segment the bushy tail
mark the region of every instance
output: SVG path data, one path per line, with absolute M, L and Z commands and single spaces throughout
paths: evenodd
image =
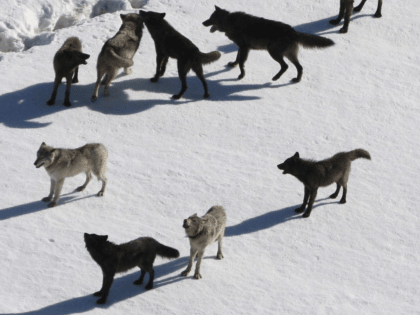
M 166 246 L 162 244 L 159 244 L 157 248 L 157 254 L 162 257 L 169 258 L 178 258 L 180 255 L 179 251 L 173 248 Z
M 134 64 L 132 60 L 130 59 L 123 58 L 116 54 L 114 50 L 112 48 L 108 48 L 106 52 L 108 56 L 109 57 L 113 59 L 113 61 L 117 66 L 122 67 L 130 67 Z
M 208 64 L 213 62 L 217 60 L 221 57 L 221 53 L 217 51 L 212 51 L 214 52 L 206 53 L 199 52 L 200 60 L 202 64 Z
M 351 160 L 352 161 L 353 161 L 359 158 L 363 158 L 371 160 L 371 157 L 368 151 L 361 149 L 355 149 L 355 150 L 348 152 L 349 156 Z
M 311 34 L 297 32 L 297 40 L 303 47 L 308 48 L 323 48 L 328 47 L 334 45 L 333 41 L 327 38 Z

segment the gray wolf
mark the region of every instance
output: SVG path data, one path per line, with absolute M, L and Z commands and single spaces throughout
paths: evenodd
M 296 209 L 295 212 L 300 213 L 304 212 L 303 217 L 309 217 L 316 197 L 318 188 L 327 186 L 333 183 L 337 185 L 336 191 L 329 198 L 335 198 L 338 196 L 341 186 L 343 187 L 343 194 L 340 203 L 342 204 L 346 203 L 347 188 L 347 184 L 351 168 L 351 162 L 359 158 L 371 159 L 369 152 L 362 149 L 357 149 L 349 152 L 340 152 L 329 158 L 318 162 L 310 160 L 301 159 L 297 151 L 294 156 L 287 159 L 281 164 L 277 166 L 280 170 L 283 170 L 283 174 L 291 174 L 304 184 L 304 200 L 302 206 Z M 309 200 L 308 209 L 304 210 Z
M 194 275 L 195 279 L 201 279 L 200 268 L 201 264 L 206 247 L 217 240 L 218 244 L 217 259 L 223 259 L 222 248 L 222 239 L 224 235 L 226 223 L 226 216 L 224 208 L 220 206 L 214 206 L 207 211 L 207 213 L 201 218 L 195 214 L 184 220 L 183 226 L 190 242 L 190 253 L 189 262 L 186 270 L 181 273 L 182 276 L 187 276 L 191 270 L 194 259 L 198 254 L 198 258 Z
M 98 99 L 99 88 L 102 80 L 102 84 L 105 85 L 104 92 L 104 96 L 109 96 L 109 86 L 117 75 L 120 68 L 124 68 L 126 74 L 131 74 L 132 72 L 131 66 L 133 65 L 133 58 L 139 47 L 143 31 L 143 22 L 139 15 L 134 13 L 129 14 L 119 14 L 122 20 L 122 24 L 115 36 L 107 40 L 103 46 L 97 61 L 97 79 L 94 91 L 91 97 L 91 101 L 94 102 Z
M 47 101 L 47 105 L 51 106 L 55 104 L 58 87 L 64 77 L 66 78 L 67 88 L 66 86 L 64 105 L 68 107 L 71 106 L 70 97 L 70 91 L 72 83 L 78 83 L 78 71 L 79 65 L 83 64 L 87 64 L 86 60 L 90 57 L 90 55 L 82 53 L 82 46 L 79 38 L 75 37 L 69 37 L 64 43 L 60 49 L 55 54 L 53 62 L 55 74 L 54 86 L 51 98 Z
M 314 35 L 297 32 L 289 25 L 280 22 L 257 17 L 241 12 L 230 12 L 215 6 L 215 10 L 212 14 L 209 19 L 203 22 L 204 27 L 211 26 L 210 32 L 218 31 L 222 32 L 239 47 L 238 52 L 235 62 L 228 62 L 228 66 L 235 67 L 238 63 L 241 72 L 237 79 L 242 79 L 245 75 L 244 65 L 249 53 L 250 49 L 263 50 L 267 50 L 272 58 L 280 64 L 281 68 L 279 72 L 272 78 L 273 81 L 278 80 L 289 67 L 284 60 L 285 56 L 294 64 L 297 70 L 297 77 L 291 81 L 296 83 L 301 80 L 303 69 L 298 59 L 299 44 L 306 48 L 321 48 L 328 47 L 334 44 L 332 40 L 322 37 Z
M 75 190 L 79 191 L 83 191 L 92 177 L 91 171 L 102 183 L 102 187 L 96 196 L 103 196 L 107 181 L 105 176 L 106 166 L 106 162 L 108 154 L 106 149 L 101 143 L 91 143 L 76 149 L 59 149 L 46 145 L 44 141 L 37 152 L 37 158 L 34 164 L 37 168 L 44 167 L 50 177 L 51 182 L 50 193 L 47 197 L 43 198 L 42 201 L 49 202 L 48 207 L 53 207 L 57 205 L 65 178 L 74 176 L 84 172 L 86 175 L 86 182 Z
M 149 274 L 149 280 L 145 287 L 146 291 L 153 288 L 154 273 L 153 266 L 156 255 L 167 258 L 178 258 L 179 254 L 178 250 L 161 244 L 151 237 L 141 237 L 124 244 L 117 245 L 107 240 L 108 236 L 84 233 L 84 238 L 87 250 L 95 262 L 101 267 L 103 275 L 103 281 L 102 288 L 93 295 L 101 298 L 97 300 L 98 305 L 106 302 L 113 279 L 116 273 L 124 272 L 137 266 L 141 269 L 141 273 L 139 279 L 134 282 L 135 285 L 141 285 L 147 271 Z
M 364 5 L 366 1 L 367 0 L 362 0 L 360 4 L 358 6 L 353 8 L 353 6 L 354 0 L 340 0 L 340 5 L 339 14 L 337 18 L 332 20 L 330 20 L 330 24 L 336 25 L 340 23 L 344 16 L 344 23 L 343 27 L 338 31 L 341 33 L 347 33 L 351 15 L 353 11 L 358 12 L 360 12 Z M 378 0 L 378 6 L 375 14 L 374 15 L 375 18 L 379 18 L 382 17 L 381 11 L 382 5 L 382 0 Z
M 164 18 L 166 13 L 147 12 L 140 9 L 140 14 L 155 43 L 157 67 L 155 76 L 149 81 L 156 83 L 159 79 L 165 73 L 166 67 L 169 57 L 177 59 L 178 74 L 182 85 L 180 92 L 172 96 L 173 99 L 180 99 L 187 89 L 186 77 L 191 68 L 194 71 L 202 83 L 204 90 L 204 99 L 210 96 L 205 78 L 204 78 L 202 65 L 210 63 L 219 59 L 221 55 L 217 50 L 209 53 L 203 53 L 187 38 L 173 28 Z

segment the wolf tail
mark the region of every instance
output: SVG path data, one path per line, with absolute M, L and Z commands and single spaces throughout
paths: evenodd
M 328 47 L 334 45 L 333 41 L 327 38 L 311 34 L 297 32 L 297 40 L 303 47 L 308 48 L 323 48 Z
M 371 157 L 368 151 L 361 149 L 355 149 L 355 150 L 348 152 L 349 156 L 351 160 L 352 161 L 353 161 L 359 158 L 363 158 L 371 160 Z
M 162 244 L 159 244 L 157 248 L 157 254 L 162 257 L 169 258 L 178 258 L 180 255 L 179 251 L 173 248 L 166 246 Z
M 217 51 L 212 51 L 214 52 L 206 53 L 199 52 L 199 57 L 202 64 L 208 64 L 213 62 L 217 60 L 221 57 L 221 53 Z
M 117 66 L 122 67 L 130 67 L 134 65 L 133 61 L 129 59 L 123 58 L 116 54 L 114 50 L 111 48 L 112 49 L 107 49 L 107 54 L 113 61 Z

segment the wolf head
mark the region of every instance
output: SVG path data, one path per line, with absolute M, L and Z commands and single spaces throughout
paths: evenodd
M 188 237 L 195 237 L 201 231 L 203 223 L 203 219 L 202 219 L 195 214 L 186 219 L 185 219 L 183 223 L 183 227 Z
M 298 165 L 300 159 L 299 154 L 297 151 L 293 156 L 287 159 L 281 164 L 277 165 L 278 169 L 283 170 L 283 174 L 292 174 L 292 175 L 296 173 L 295 170 L 299 167 L 299 163 Z
M 167 13 L 159 13 L 150 11 L 146 11 L 140 10 L 139 12 L 140 16 L 143 20 L 146 25 L 150 23 L 155 23 L 163 20 L 166 14 Z
M 57 155 L 57 150 L 52 147 L 48 146 L 47 146 L 44 141 L 37 152 L 37 158 L 34 164 L 37 168 L 41 168 L 39 167 L 44 166 L 46 168 L 51 165 L 54 161 Z
M 101 236 L 103 235 L 100 235 L 84 233 L 84 239 L 86 247 L 89 250 L 95 248 L 101 247 L 101 245 L 105 243 L 107 241 L 108 237 L 107 235 Z
M 72 66 L 77 66 L 82 64 L 86 65 L 87 64 L 86 60 L 91 56 L 89 55 L 76 50 L 64 50 L 64 54 L 66 57 L 68 64 L 70 64 Z
M 226 22 L 227 18 L 230 13 L 226 10 L 222 9 L 217 6 L 215 6 L 215 10 L 212 14 L 209 19 L 203 22 L 202 24 L 207 27 L 212 26 L 210 30 L 211 34 L 217 30 L 221 32 L 225 32 L 226 31 L 224 25 Z
M 138 31 L 142 30 L 144 26 L 143 19 L 139 14 L 133 13 L 129 13 L 131 14 L 120 14 L 120 17 L 123 23 L 123 25 L 127 25 L 133 23 L 135 24 L 135 28 L 137 32 Z

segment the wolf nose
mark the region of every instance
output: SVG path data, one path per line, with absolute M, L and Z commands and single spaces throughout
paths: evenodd
M 187 226 L 187 220 L 185 219 L 183 223 L 183 227 L 186 228 Z

